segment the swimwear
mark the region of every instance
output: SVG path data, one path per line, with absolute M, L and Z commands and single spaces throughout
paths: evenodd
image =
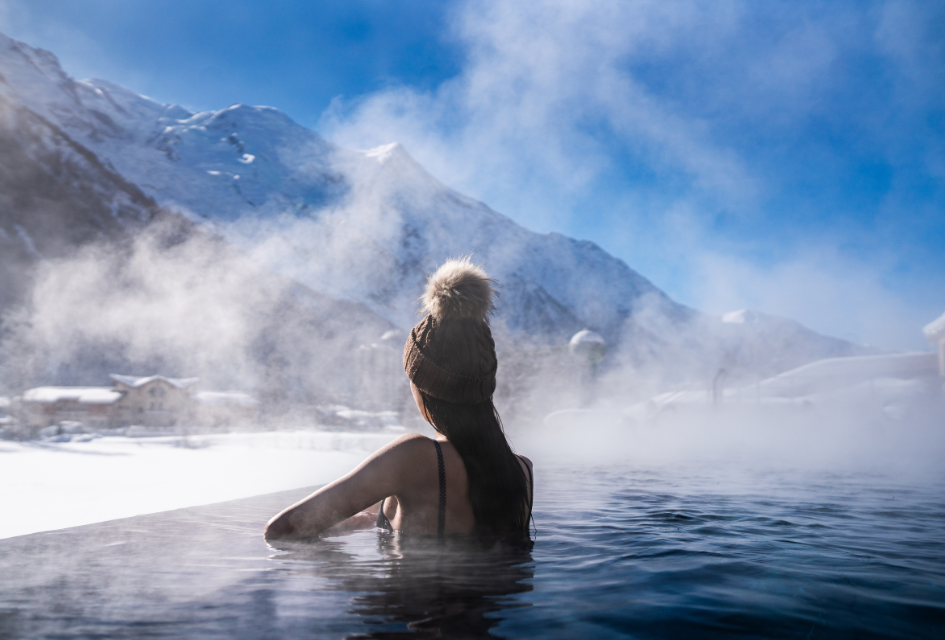
M 445 468 L 443 459 L 441 446 L 438 441 L 433 440 L 437 455 L 439 484 L 438 525 L 438 535 L 443 536 L 445 532 L 446 500 L 446 491 Z M 384 513 L 384 506 L 387 498 L 383 498 L 381 502 L 375 524 L 376 527 L 384 529 L 390 532 L 394 532 L 389 520 Z
M 446 488 L 445 469 L 441 446 L 438 441 L 433 440 L 437 455 L 439 486 L 438 523 L 438 536 L 442 537 L 445 533 L 446 501 Z M 377 517 L 375 522 L 375 526 L 386 530 L 393 533 L 392 525 L 384 513 L 384 509 L 386 498 L 381 500 Z M 528 475 L 530 491 L 529 504 L 529 518 L 530 520 L 533 504 L 534 490 L 531 470 L 526 463 L 525 465 Z

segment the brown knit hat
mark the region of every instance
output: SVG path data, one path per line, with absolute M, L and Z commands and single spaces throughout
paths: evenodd
M 492 299 L 494 294 L 491 280 L 482 269 L 466 259 L 446 261 L 429 279 L 422 299 L 424 303 L 423 310 L 430 313 L 412 329 L 404 350 L 404 367 L 409 378 L 422 392 L 441 400 L 461 404 L 477 404 L 491 399 L 496 386 L 497 361 L 494 342 L 486 319 L 493 308 Z

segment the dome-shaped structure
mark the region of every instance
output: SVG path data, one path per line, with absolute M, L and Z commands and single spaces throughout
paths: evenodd
M 572 355 L 588 360 L 593 365 L 598 364 L 606 353 L 606 342 L 603 337 L 599 334 L 587 328 L 585 328 L 573 336 L 569 342 L 569 350 Z

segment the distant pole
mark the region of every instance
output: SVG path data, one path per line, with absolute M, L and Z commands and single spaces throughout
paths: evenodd
M 943 314 L 923 328 L 923 332 L 930 343 L 938 347 L 939 372 L 940 376 L 945 377 L 945 312 Z M 941 388 L 945 393 L 945 383 Z
M 727 372 L 725 368 L 720 368 L 713 380 L 712 392 L 713 402 L 714 405 L 718 405 L 722 402 L 724 394 L 724 379 L 727 375 Z

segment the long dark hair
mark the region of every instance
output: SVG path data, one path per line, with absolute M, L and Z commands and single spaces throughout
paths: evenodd
M 451 442 L 463 460 L 468 478 L 468 498 L 475 516 L 477 533 L 502 537 L 527 535 L 530 512 L 529 492 L 525 475 L 505 436 L 500 417 L 492 401 L 471 405 L 446 402 L 421 392 L 421 396 L 434 428 Z

